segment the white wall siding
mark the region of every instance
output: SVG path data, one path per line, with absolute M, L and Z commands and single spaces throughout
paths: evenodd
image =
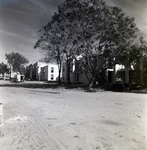
M 54 64 L 49 64 L 48 67 L 48 81 L 57 81 L 57 80 L 59 73 L 58 65 Z M 52 73 L 52 69 L 53 67 L 53 71 Z M 52 79 L 52 77 L 53 77 L 53 78 Z

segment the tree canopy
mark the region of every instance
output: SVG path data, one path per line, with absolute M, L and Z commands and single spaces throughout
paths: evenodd
M 70 58 L 75 58 L 79 55 L 83 61 L 83 65 L 82 69 L 87 75 L 89 83 L 93 82 L 98 74 L 103 70 L 107 69 L 107 62 L 111 59 L 113 66 L 117 63 L 126 64 L 126 63 L 130 57 L 131 49 L 133 54 L 134 37 L 136 39 L 136 32 L 139 30 L 134 22 L 134 18 L 129 17 L 125 15 L 121 8 L 114 6 L 115 7 L 109 6 L 102 0 L 67 0 L 58 7 L 58 12 L 56 12 L 46 26 L 41 29 L 42 35 L 35 45 L 35 48 L 38 47 L 44 48 L 51 54 L 55 57 L 57 52 L 59 51 L 58 59 L 62 57 L 61 61 L 67 60 Z M 140 50 L 138 48 L 136 52 Z
M 4 75 L 5 73 L 9 73 L 9 70 L 7 64 L 4 64 L 3 62 L 1 63 L 0 64 L 0 74 Z
M 5 56 L 8 63 L 11 71 L 18 72 L 22 73 L 24 69 L 24 66 L 28 63 L 29 63 L 28 59 L 26 58 L 22 55 L 18 53 L 10 52 L 12 53 L 6 53 Z

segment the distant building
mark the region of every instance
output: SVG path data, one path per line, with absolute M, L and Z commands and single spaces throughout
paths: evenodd
M 58 75 L 58 65 L 54 63 L 53 63 L 37 62 L 32 65 L 31 63 L 28 68 L 29 70 L 29 76 L 30 80 L 46 81 L 57 81 Z
M 70 82 L 73 83 L 80 83 L 87 84 L 89 83 L 87 78 L 84 72 L 82 71 L 81 66 L 82 65 L 80 60 L 69 59 L 71 60 L 69 60 L 70 62 L 70 70 L 69 68 L 70 72 L 69 70 Z M 68 80 L 68 67 L 66 62 L 65 62 L 63 63 L 62 64 L 62 70 L 61 75 L 62 73 L 61 81 L 63 82 L 67 82 Z
M 42 81 L 57 81 L 58 79 L 59 70 L 57 64 L 51 63 L 47 64 L 47 65 L 40 68 L 40 72 L 39 77 L 41 78 L 38 78 Z
M 33 65 L 31 63 L 28 67 L 27 65 L 26 72 L 26 80 L 33 80 Z
M 36 71 L 36 80 L 41 81 L 41 79 L 44 77 L 41 77 L 41 68 L 48 65 L 47 63 L 43 62 L 37 62 L 34 64 L 34 68 Z
M 131 70 L 123 65 L 117 64 L 113 66 L 112 66 L 110 62 L 107 62 L 106 65 L 108 69 L 101 71 L 102 72 L 98 75 L 97 75 L 96 79 L 100 86 L 105 84 L 110 85 L 117 83 L 115 82 L 119 82 L 123 84 L 143 84 L 143 70 L 141 62 L 138 62 L 138 67 L 134 68 L 131 69 Z M 83 70 L 82 72 L 82 64 L 81 60 L 69 60 L 71 61 L 70 72 L 70 82 L 73 83 L 82 83 L 88 86 L 89 82 Z M 68 80 L 68 67 L 66 63 L 62 63 L 62 82 L 67 82 Z
M 25 75 L 23 75 L 18 72 L 11 72 L 11 81 L 16 82 L 23 82 L 25 78 Z
M 95 81 L 100 85 L 112 85 L 116 83 L 117 82 L 119 82 L 123 84 L 143 84 L 143 72 L 142 65 L 141 63 L 137 63 L 138 65 L 137 67 L 130 70 L 129 68 L 122 65 L 117 64 L 113 66 L 112 65 L 111 61 L 106 63 L 107 70 L 102 70 L 100 74 L 97 75 Z M 58 65 L 55 63 L 36 62 L 37 63 L 29 65 L 29 77 L 31 80 L 46 81 L 57 81 L 58 79 L 59 72 Z M 62 63 L 61 68 L 61 81 L 66 83 L 67 82 L 69 77 L 70 77 L 70 82 L 73 83 L 82 83 L 88 86 L 89 82 L 85 73 L 82 68 L 82 66 L 83 64 L 81 59 L 76 60 L 74 59 L 70 59 L 69 61 L 70 66 L 67 66 L 67 63 L 65 62 Z M 90 76 L 90 73 L 87 75 Z M 69 71 L 69 75 L 68 73 Z

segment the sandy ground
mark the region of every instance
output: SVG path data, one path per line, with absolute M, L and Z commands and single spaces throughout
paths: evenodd
M 79 89 L 73 90 L 69 90 L 61 88 L 55 89 L 39 89 L 16 87 L 0 87 L 0 103 L 3 103 L 3 117 L 4 125 L 0 129 L 3 135 L 0 138 L 0 150 L 147 150 L 147 94 L 121 93 L 98 91 L 95 93 L 88 93 Z

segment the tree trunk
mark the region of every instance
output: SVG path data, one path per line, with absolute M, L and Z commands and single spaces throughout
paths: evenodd
M 67 63 L 67 76 L 68 84 L 71 84 L 70 79 L 70 62 L 68 58 Z
M 11 80 L 11 65 L 10 67 L 10 82 Z
M 59 72 L 58 81 L 58 85 L 61 85 L 60 77 L 61 75 L 61 61 L 58 67 L 59 67 Z
M 94 82 L 95 78 L 93 77 L 91 81 L 89 83 L 89 88 L 92 88 L 94 86 Z
M 91 88 L 95 86 L 96 84 L 96 79 L 98 75 L 99 77 L 100 71 L 99 71 L 96 73 L 92 74 L 92 76 L 89 83 L 89 88 Z

